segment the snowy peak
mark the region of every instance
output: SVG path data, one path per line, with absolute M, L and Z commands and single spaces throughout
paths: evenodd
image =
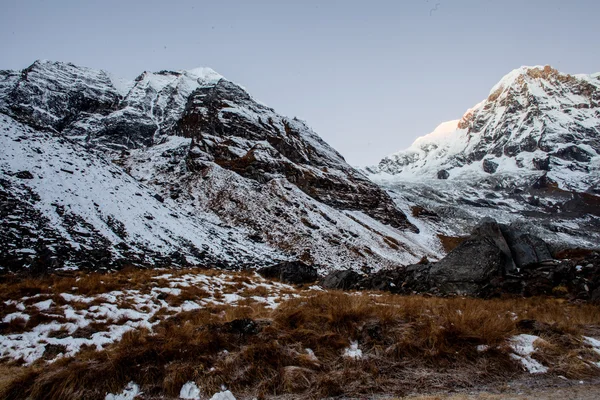
M 523 174 L 547 174 L 562 187 L 586 190 L 593 185 L 593 180 L 586 176 L 598 173 L 598 156 L 600 152 L 600 81 L 597 75 L 574 75 L 564 74 L 548 66 L 516 68 L 500 80 L 491 90 L 487 98 L 465 113 L 460 120 L 442 124 L 432 133 L 416 140 L 410 148 L 383 159 L 378 167 L 380 171 L 410 179 L 415 179 L 422 175 L 434 177 L 456 177 L 500 173 Z
M 16 117 L 20 120 L 29 124 L 58 131 L 63 130 L 76 113 L 106 113 L 117 108 L 119 100 L 119 94 L 114 87 L 110 78 L 105 72 L 77 66 L 69 63 L 54 62 L 45 60 L 39 60 L 20 72 L 10 71 L 2 71 L 4 89 L 0 93 L 0 110 Z
M 559 86 L 562 84 L 567 84 L 577 86 L 581 86 L 581 81 L 592 81 L 596 80 L 598 74 L 586 75 L 582 74 L 578 75 L 571 75 L 562 73 L 548 65 L 544 66 L 523 66 L 512 71 L 503 77 L 490 91 L 488 100 L 492 101 L 496 98 L 503 92 L 509 90 L 520 90 L 528 85 L 537 84 L 547 85 L 547 87 L 553 86 Z M 573 91 L 577 90 L 574 86 Z

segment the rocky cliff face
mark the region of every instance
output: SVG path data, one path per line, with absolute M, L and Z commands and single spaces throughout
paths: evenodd
M 488 98 L 466 112 L 461 119 L 441 124 L 430 134 L 417 139 L 410 148 L 383 159 L 377 167 L 370 169 L 372 179 L 385 187 L 398 203 L 427 210 L 418 226 L 423 230 L 425 225 L 438 234 L 454 236 L 466 234 L 482 216 L 494 217 L 504 223 L 517 223 L 557 245 L 580 247 L 597 247 L 600 234 L 600 75 L 568 75 L 547 67 L 523 67 L 511 72 L 492 88 Z
M 39 262 L 41 249 L 59 265 L 82 266 L 90 250 L 102 249 L 102 265 L 108 267 L 126 263 L 155 265 L 197 263 L 237 266 L 246 263 L 263 265 L 279 260 L 300 258 L 323 269 L 381 267 L 413 262 L 424 254 L 436 258 L 441 252 L 418 236 L 418 230 L 385 192 L 348 164 L 300 120 L 283 117 L 272 109 L 254 100 L 245 90 L 211 70 L 145 72 L 129 83 L 104 72 L 57 62 L 37 61 L 23 71 L 0 71 L 0 109 L 6 145 L 0 153 L 3 197 L 3 224 L 11 222 L 16 229 L 2 239 L 2 267 L 16 269 Z M 43 230 L 50 241 L 37 247 L 23 237 L 33 238 Z M 18 229 L 33 220 L 46 221 L 26 232 Z

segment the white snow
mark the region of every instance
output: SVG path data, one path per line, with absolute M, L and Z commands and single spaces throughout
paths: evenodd
M 48 310 L 51 306 L 53 303 L 54 302 L 51 299 L 33 304 L 35 307 L 42 311 Z
M 592 347 L 593 350 L 599 354 L 600 354 L 600 340 L 590 337 L 585 337 L 584 335 L 584 343 Z
M 203 249 L 225 261 L 254 262 L 258 260 L 285 259 L 283 255 L 263 244 L 254 243 L 247 239 L 245 232 L 231 228 L 222 228 L 219 220 L 210 212 L 185 213 L 156 199 L 152 190 L 142 185 L 120 168 L 78 145 L 63 140 L 45 132 L 35 132 L 6 116 L 0 121 L 0 129 L 9 139 L 4 139 L 0 159 L 0 167 L 8 171 L 32 170 L 34 174 L 42 178 L 23 180 L 7 177 L 16 183 L 28 185 L 41 199 L 34 205 L 50 222 L 55 229 L 75 248 L 85 243 L 85 237 L 74 239 L 72 235 L 84 228 L 69 230 L 56 208 L 61 205 L 70 214 L 82 217 L 99 234 L 116 246 L 125 240 L 118 236 L 108 221 L 112 219 L 121 222 L 127 234 L 126 242 L 130 247 L 130 251 L 137 252 L 144 258 L 145 247 L 165 255 L 174 251 L 185 251 L 189 246 L 181 243 L 190 243 L 198 249 Z M 190 253 L 187 257 L 192 263 L 200 263 Z M 171 142 L 180 144 L 183 138 L 172 138 Z M 118 247 L 111 250 L 118 253 Z M 74 173 L 64 173 L 65 169 Z
M 210 400 L 236 400 L 232 393 L 228 390 L 220 392 L 219 392 L 213 395 Z
M 208 276 L 201 273 L 188 273 L 175 277 L 171 276 L 169 280 L 164 280 L 164 275 L 153 278 L 145 291 L 133 290 L 117 290 L 92 296 L 86 296 L 62 292 L 61 297 L 67 304 L 52 308 L 48 300 L 38 303 L 44 305 L 38 310 L 50 317 L 62 313 L 68 321 L 64 323 L 54 322 L 38 325 L 23 333 L 0 335 L 0 358 L 7 357 L 15 360 L 22 359 L 26 364 L 30 364 L 42 357 L 47 344 L 66 346 L 65 357 L 76 355 L 83 345 L 92 346 L 99 350 L 119 340 L 128 331 L 141 328 L 151 329 L 165 318 L 178 313 L 200 309 L 207 306 L 234 303 L 245 298 L 241 294 L 247 289 L 259 286 L 265 287 L 268 297 L 251 296 L 256 301 L 264 303 L 271 308 L 276 308 L 279 302 L 299 294 L 282 294 L 293 290 L 292 286 L 267 280 L 256 274 L 252 277 L 253 283 L 238 287 L 228 274 L 224 273 L 214 276 Z M 178 306 L 171 306 L 164 300 L 158 298 L 163 293 L 168 293 L 175 297 L 181 295 L 182 290 L 176 287 L 198 287 L 208 294 L 197 301 L 187 300 Z M 106 323 L 106 327 L 86 337 L 75 338 L 71 336 L 78 329 L 87 327 L 91 322 Z M 30 319 L 26 312 L 15 312 L 5 316 L 2 322 L 9 322 L 16 318 Z M 66 330 L 70 335 L 61 338 L 53 337 L 52 333 L 60 330 Z M 87 304 L 95 304 L 84 309 L 74 309 L 72 303 Z M 221 291 L 233 292 L 224 294 L 217 299 L 214 294 Z M 169 285 L 165 287 L 157 286 L 157 281 Z M 9 304 L 22 304 L 12 299 Z M 121 304 L 133 304 L 128 309 Z M 167 313 L 156 313 L 163 308 Z
M 200 398 L 200 390 L 194 381 L 189 381 L 183 385 L 180 391 L 179 397 L 180 399 L 184 399 L 199 400 Z
M 509 341 L 510 346 L 515 353 L 511 354 L 511 358 L 512 358 L 520 362 L 527 371 L 532 374 L 548 373 L 548 368 L 531 357 L 531 356 L 535 351 L 534 342 L 541 339 L 538 336 L 526 334 L 521 334 L 512 337 Z
M 478 345 L 476 348 L 477 351 L 480 352 L 487 352 L 485 351 L 489 350 L 489 346 L 487 345 Z
M 318 361 L 318 359 L 315 354 L 313 350 L 309 348 L 306 348 L 305 351 L 307 354 L 309 359 L 313 361 Z
M 355 341 L 351 342 L 350 347 L 345 349 L 344 352 L 344 357 L 351 358 L 357 360 L 362 358 L 363 356 L 362 350 L 358 348 L 358 342 Z
M 134 382 L 130 382 L 123 391 L 119 394 L 107 394 L 104 400 L 132 400 L 137 396 L 142 394 L 138 385 Z
M 424 182 L 429 179 L 435 180 L 439 170 L 448 170 L 450 180 L 465 180 L 484 179 L 491 176 L 483 170 L 479 156 L 469 161 L 474 152 L 487 154 L 487 158 L 498 164 L 497 174 L 519 175 L 524 174 L 543 174 L 532 163 L 533 158 L 544 159 L 553 151 L 575 144 L 593 156 L 589 163 L 565 161 L 555 157 L 548 176 L 559 184 L 559 188 L 583 191 L 600 179 L 600 154 L 586 142 L 593 140 L 593 132 L 600 124 L 597 112 L 598 108 L 592 105 L 590 98 L 581 94 L 581 85 L 588 84 L 599 87 L 600 81 L 594 75 L 578 75 L 574 77 L 561 74 L 562 79 L 540 79 L 527 72 L 534 69 L 543 70 L 543 66 L 516 68 L 500 80 L 489 92 L 494 95 L 468 110 L 461 119 L 442 123 L 432 133 L 418 138 L 408 149 L 389 155 L 379 165 L 379 173 L 373 174 L 374 181 L 388 180 Z M 525 142 L 539 142 L 538 148 L 533 151 L 526 150 Z M 573 140 L 565 143 L 564 134 L 577 131 Z M 512 145 L 518 154 L 508 156 L 505 150 Z M 464 129 L 457 128 L 460 122 Z M 549 150 L 540 151 L 544 147 Z
M 29 316 L 28 314 L 25 314 L 21 312 L 17 312 L 9 314 L 8 314 L 4 317 L 3 322 L 8 323 L 18 318 L 23 319 L 26 321 L 28 321 L 30 317 Z

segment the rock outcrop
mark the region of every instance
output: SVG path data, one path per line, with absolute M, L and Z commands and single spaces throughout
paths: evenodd
M 549 295 L 600 302 L 600 253 L 586 252 L 584 256 L 570 259 L 553 259 L 544 240 L 520 231 L 514 227 L 500 224 L 488 218 L 481 221 L 469 237 L 464 240 L 444 258 L 437 262 L 424 261 L 409 266 L 387 269 L 364 275 L 360 275 L 352 271 L 336 271 L 319 280 L 322 286 L 331 289 L 358 289 L 387 291 L 402 294 L 426 293 L 438 295 L 462 295 L 478 297 L 491 297 L 509 294 L 523 296 Z
M 318 278 L 318 272 L 315 268 L 300 261 L 290 261 L 288 262 L 279 263 L 271 266 L 260 268 L 257 272 L 265 278 L 277 279 L 285 283 L 298 284 L 310 283 L 315 282 Z

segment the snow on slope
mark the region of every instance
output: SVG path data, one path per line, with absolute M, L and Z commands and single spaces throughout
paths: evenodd
M 470 232 L 482 217 L 488 216 L 506 224 L 518 224 L 521 230 L 536 234 L 557 247 L 597 248 L 600 235 L 598 220 L 600 216 L 600 201 L 597 196 L 600 190 L 600 95 L 598 75 L 565 75 L 551 67 L 521 67 L 506 75 L 492 89 L 488 98 L 466 112 L 461 119 L 441 124 L 431 133 L 417 139 L 408 149 L 384 158 L 378 167 L 368 169 L 369 178 L 386 188 L 400 209 L 416 210 L 422 215 L 410 221 L 435 241 L 435 235 L 460 236 Z
M 466 112 L 461 120 L 442 123 L 433 133 L 417 139 L 409 149 L 391 155 L 383 159 L 378 166 L 378 171 L 396 176 L 402 180 L 420 180 L 424 177 L 436 179 L 439 171 L 446 170 L 450 179 L 466 179 L 481 178 L 494 173 L 513 175 L 528 174 L 537 177 L 546 175 L 563 189 L 585 191 L 597 184 L 600 176 L 600 81 L 597 75 L 571 75 L 563 74 L 549 67 L 520 67 L 506 75 L 492 89 L 488 98 Z
M 120 262 L 181 265 L 188 262 L 231 265 L 265 263 L 280 259 L 299 258 L 324 270 L 341 268 L 376 269 L 415 262 L 425 255 L 435 260 L 441 253 L 440 248 L 418 235 L 418 229 L 384 191 L 351 166 L 302 121 L 283 116 L 253 98 L 244 89 L 207 68 L 179 71 L 144 72 L 131 83 L 107 73 L 58 62 L 37 61 L 23 71 L 0 71 L 0 112 L 11 117 L 4 122 L 18 131 L 39 132 L 34 150 L 28 140 L 16 140 L 2 155 L 6 176 L 0 193 L 11 206 L 6 216 L 15 229 L 4 236 L 4 261 L 14 267 L 24 260 L 32 269 L 46 264 L 59 265 L 77 255 L 75 265 L 110 267 Z M 33 167 L 16 162 L 24 154 L 47 170 L 70 160 L 61 153 L 60 146 L 75 153 L 77 170 L 65 167 L 56 178 L 26 179 Z M 54 243 L 34 245 L 33 232 L 45 231 L 45 236 L 53 236 L 54 225 L 58 227 L 53 241 L 61 243 L 59 251 Z M 24 230 L 20 224 L 23 218 L 14 213 L 41 221 Z M 50 141 L 51 159 L 34 152 L 45 147 L 43 142 Z M 92 169 L 82 164 L 86 157 L 98 165 Z
M 128 175 L 116 165 L 80 146 L 48 132 L 36 131 L 17 122 L 7 116 L 1 116 L 0 123 L 3 145 L 0 151 L 0 164 L 3 190 L 17 196 L 18 188 L 25 187 L 33 193 L 31 204 L 73 251 L 95 250 L 100 245 L 115 257 L 134 254 L 141 263 L 152 263 L 149 255 L 153 252 L 167 257 L 178 253 L 191 263 L 213 262 L 228 263 L 265 262 L 269 260 L 286 258 L 273 249 L 247 240 L 243 231 L 224 227 L 214 215 L 203 213 L 186 214 L 159 201 L 151 190 Z M 22 214 L 11 214 L 10 209 L 3 211 L 3 226 L 8 223 L 29 224 L 31 216 Z M 43 233 L 32 230 L 28 233 L 33 254 L 45 239 L 56 245 L 55 238 L 45 238 Z M 3 253 L 23 252 L 23 249 L 10 249 L 5 241 L 2 247 Z M 24 176 L 27 170 L 32 176 Z
M 377 221 L 360 211 L 339 210 L 315 200 L 291 183 L 282 175 L 263 183 L 243 177 L 212 162 L 208 162 L 200 177 L 188 169 L 186 155 L 189 148 L 189 140 L 171 136 L 165 143 L 146 149 L 135 150 L 122 160 L 127 171 L 139 180 L 153 184 L 158 192 L 165 198 L 165 203 L 190 214 L 199 212 L 214 213 L 230 226 L 244 227 L 253 239 L 280 249 L 286 249 L 291 258 L 299 258 L 318 267 L 323 272 L 341 267 L 359 270 L 363 267 L 377 269 L 416 262 L 424 255 L 436 260 L 443 253 L 438 244 L 429 241 L 429 237 L 410 231 L 401 231 Z

